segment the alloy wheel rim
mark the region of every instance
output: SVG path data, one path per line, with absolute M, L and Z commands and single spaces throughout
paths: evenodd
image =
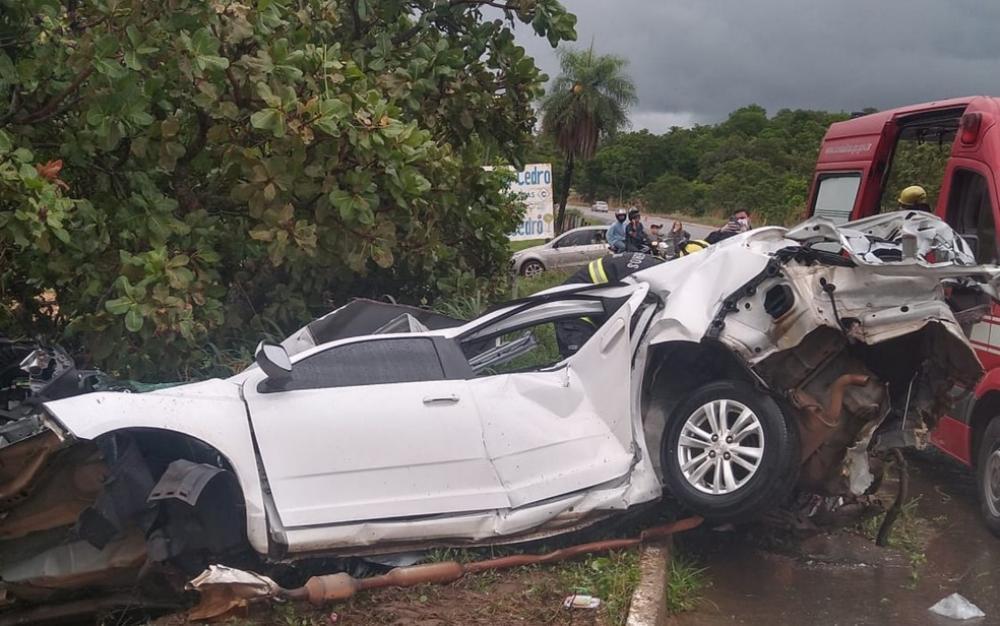
M 749 482 L 759 469 L 763 458 L 764 442 L 761 421 L 752 410 L 740 402 L 729 399 L 720 399 L 703 404 L 689 416 L 682 427 L 677 446 L 677 453 L 682 474 L 690 485 L 701 492 L 712 495 L 725 495 L 737 491 Z
M 985 501 L 990 513 L 994 517 L 1000 517 L 1000 449 L 997 449 L 988 457 L 985 472 L 984 488 L 985 492 Z
M 538 264 L 532 263 L 525 267 L 524 275 L 529 278 L 534 277 L 542 273 L 542 268 Z

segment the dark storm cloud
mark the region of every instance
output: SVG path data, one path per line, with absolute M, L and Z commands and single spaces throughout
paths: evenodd
M 578 16 L 578 46 L 594 45 L 596 51 L 621 55 L 629 60 L 629 71 L 638 87 L 639 103 L 632 111 L 633 127 L 663 131 L 671 125 L 722 120 L 733 108 L 757 102 L 772 113 L 783 107 L 854 111 L 869 106 L 883 108 L 975 93 L 1000 94 L 1000 3 L 995 0 L 820 0 L 564 0 L 564 5 Z M 525 28 L 518 28 L 518 39 L 551 76 L 559 70 L 555 51 Z

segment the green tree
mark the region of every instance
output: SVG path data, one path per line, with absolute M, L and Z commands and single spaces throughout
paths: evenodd
M 392 294 L 415 302 L 448 293 L 489 289 L 509 256 L 505 235 L 519 220 L 518 204 L 504 192 L 504 175 L 483 171 L 484 163 L 518 163 L 536 120 L 533 107 L 545 78 L 513 38 L 512 25 L 525 22 L 553 45 L 574 38 L 574 18 L 555 0 L 295 0 L 170 0 L 0 0 L 0 229 L 0 332 L 21 335 L 43 331 L 89 353 L 99 365 L 131 376 L 156 377 L 212 372 L 223 357 L 263 332 L 291 328 L 354 295 Z M 504 19 L 485 19 L 481 7 L 500 6 Z
M 594 154 L 600 139 L 614 135 L 628 124 L 628 108 L 637 101 L 633 82 L 624 72 L 626 60 L 613 55 L 595 55 L 592 45 L 587 51 L 567 49 L 560 51 L 560 72 L 541 104 L 543 131 L 552 136 L 556 144 L 566 157 L 556 222 L 556 232 L 562 232 L 567 200 L 576 162 L 589 160 Z

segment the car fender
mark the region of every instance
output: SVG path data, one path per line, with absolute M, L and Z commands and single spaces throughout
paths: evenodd
M 90 440 L 111 432 L 133 429 L 161 430 L 177 433 L 197 439 L 212 447 L 225 457 L 233 469 L 244 495 L 247 517 L 247 533 L 251 546 L 260 553 L 266 553 L 268 548 L 267 524 L 260 479 L 246 407 L 241 396 L 239 384 L 229 381 L 215 379 L 143 393 L 97 392 L 45 403 L 44 408 L 73 437 Z
M 518 260 L 516 264 L 516 270 L 519 274 L 521 270 L 525 263 L 530 261 L 534 261 L 540 263 L 543 267 L 547 269 L 548 265 L 539 255 L 535 254 L 531 254 L 529 255 L 525 255 Z

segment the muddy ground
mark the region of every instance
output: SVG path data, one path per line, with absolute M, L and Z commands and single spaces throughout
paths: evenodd
M 773 536 L 751 531 L 719 532 L 707 529 L 679 537 L 678 546 L 706 568 L 708 585 L 694 611 L 673 617 L 670 626 L 697 626 L 723 624 L 908 625 L 1000 624 L 1000 539 L 994 538 L 980 522 L 973 477 L 937 455 L 925 453 L 910 459 L 910 495 L 918 500 L 910 509 L 910 521 L 895 542 L 896 549 L 877 549 L 865 535 L 873 525 L 776 543 Z M 963 595 L 985 612 L 987 617 L 960 622 L 929 614 L 928 607 L 955 591 Z

